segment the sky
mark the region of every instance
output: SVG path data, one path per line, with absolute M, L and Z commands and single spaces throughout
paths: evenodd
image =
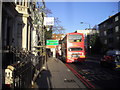
M 64 27 L 62 28 L 65 28 L 65 32 L 68 33 L 73 32 L 77 30 L 83 30 L 87 28 L 89 28 L 89 24 L 91 28 L 94 27 L 94 26 L 99 24 L 105 20 L 109 18 L 108 17 L 117 13 L 118 13 L 118 2 L 46 2 L 46 8 L 50 9 L 52 13 L 52 14 L 48 15 L 51 17 L 54 17 L 59 19 L 61 21 L 60 25 Z M 85 22 L 83 24 L 79 23 L 81 22 Z

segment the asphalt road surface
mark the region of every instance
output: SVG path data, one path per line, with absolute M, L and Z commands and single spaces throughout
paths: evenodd
M 67 64 L 71 67 L 85 79 L 90 82 L 93 86 L 95 86 L 96 89 L 112 89 L 110 88 L 116 89 L 120 88 L 120 68 L 118 69 L 113 69 L 102 67 L 100 65 L 99 60 L 85 59 L 87 60 L 83 63 L 82 64 L 78 62 L 69 64 Z

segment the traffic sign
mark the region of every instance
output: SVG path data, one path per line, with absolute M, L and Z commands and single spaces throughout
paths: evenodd
M 46 43 L 46 45 L 58 45 L 59 41 L 58 43 L 58 40 L 47 40 Z
M 46 48 L 56 48 L 56 45 L 46 45 Z

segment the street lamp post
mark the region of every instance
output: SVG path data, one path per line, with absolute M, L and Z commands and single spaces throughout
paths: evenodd
M 91 54 L 91 48 L 92 48 L 90 44 L 90 40 L 91 36 L 90 34 L 88 39 L 88 37 L 85 39 L 87 39 L 86 46 L 87 44 L 87 49 Z M 89 25 L 89 29 L 88 30 L 92 29 L 91 28 L 90 24 L 85 22 L 79 22 L 82 24 L 88 24 Z
M 90 24 L 85 22 L 79 22 L 82 24 L 88 24 L 89 26 L 89 30 L 91 28 Z

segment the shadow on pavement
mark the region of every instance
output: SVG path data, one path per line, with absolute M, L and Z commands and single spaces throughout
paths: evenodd
M 51 74 L 49 70 L 43 70 L 38 77 L 36 81 L 37 87 L 40 88 L 52 88 L 51 82 L 50 78 L 51 80 Z

